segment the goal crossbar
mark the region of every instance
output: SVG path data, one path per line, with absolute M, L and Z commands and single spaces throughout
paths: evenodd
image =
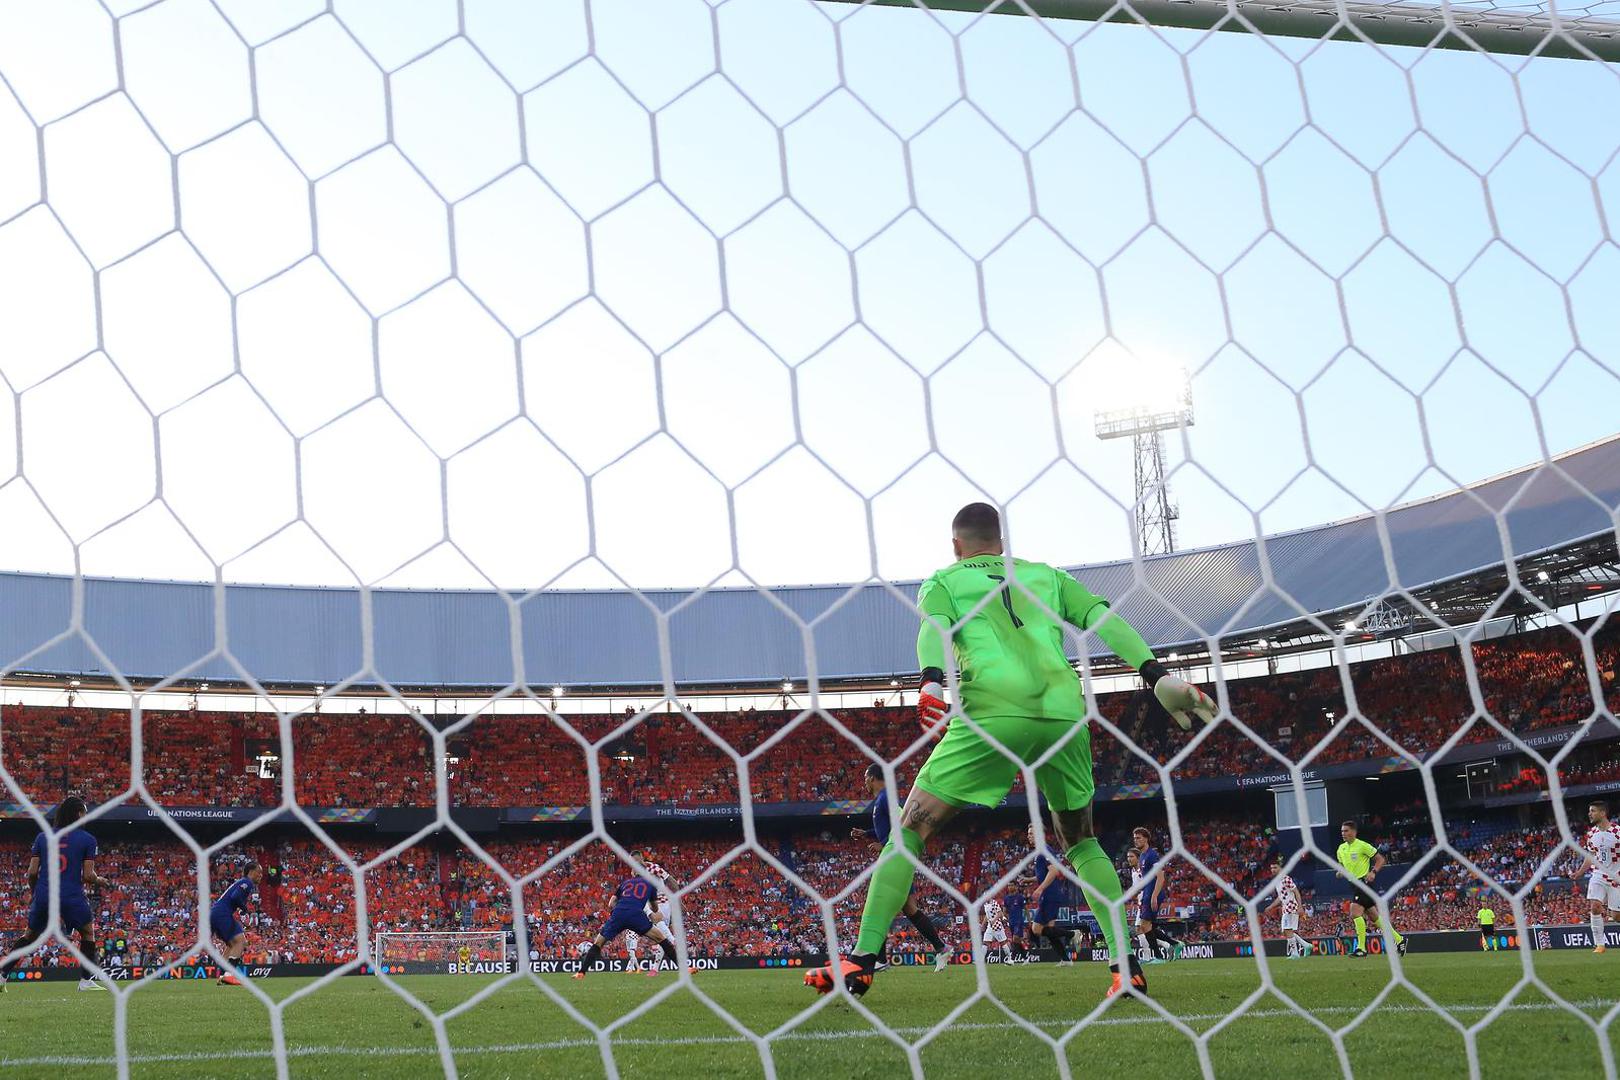
M 1333 40 L 1363 39 L 1376 44 L 1620 62 L 1620 19 L 1587 14 L 1583 8 L 1564 15 L 1541 3 L 1516 12 L 1487 3 L 1467 4 L 1409 2 L 1353 3 L 1330 0 L 1056 0 L 926 0 L 927 10 L 1034 16 L 1053 19 L 1143 23 L 1154 26 Z M 912 0 L 864 0 L 872 6 L 910 8 L 919 6 Z M 832 0 L 852 5 L 863 0 Z

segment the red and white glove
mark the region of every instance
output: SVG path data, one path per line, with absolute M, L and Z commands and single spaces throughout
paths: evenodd
M 1182 730 L 1191 730 L 1194 715 L 1208 725 L 1216 718 L 1217 706 L 1213 699 L 1198 687 L 1175 676 L 1167 675 L 1158 680 L 1154 687 L 1154 695 Z
M 1155 698 L 1182 730 L 1190 730 L 1195 716 L 1207 724 L 1214 721 L 1217 711 L 1217 704 L 1200 688 L 1178 677 L 1168 674 L 1157 660 L 1148 660 L 1139 671 L 1150 684 Z
M 948 711 L 948 706 L 944 698 L 945 690 L 939 681 L 932 679 L 926 679 L 921 686 L 917 709 L 918 721 L 925 732 L 932 732 L 945 721 Z

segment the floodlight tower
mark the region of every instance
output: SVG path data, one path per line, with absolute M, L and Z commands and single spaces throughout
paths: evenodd
M 1143 556 L 1172 553 L 1175 549 L 1175 523 L 1179 516 L 1179 510 L 1170 499 L 1165 474 L 1164 431 L 1192 426 L 1194 418 L 1189 381 L 1182 371 L 1175 391 L 1170 397 L 1095 413 L 1095 430 L 1099 440 L 1129 437 L 1133 440 L 1135 519 L 1139 548 Z

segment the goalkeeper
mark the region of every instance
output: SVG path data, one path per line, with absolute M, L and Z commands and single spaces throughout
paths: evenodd
M 1118 993 L 1126 982 L 1142 993 L 1147 985 L 1118 930 L 1121 887 L 1116 869 L 1094 835 L 1092 759 L 1082 684 L 1066 655 L 1063 622 L 1091 631 L 1142 675 L 1157 699 L 1185 730 L 1195 714 L 1206 723 L 1214 718 L 1215 704 L 1203 691 L 1165 672 L 1139 634 L 1072 576 L 1048 565 L 1004 557 L 999 514 L 991 505 L 976 503 L 964 507 L 952 521 L 955 561 L 922 584 L 918 603 L 924 618 L 917 642 L 922 681 L 918 711 L 925 730 L 935 730 L 947 716 L 944 694 L 945 640 L 950 639 L 960 671 L 960 707 L 982 730 L 1025 763 L 1033 762 L 1066 737 L 1062 747 L 1034 771 L 1038 790 L 1052 810 L 1059 848 L 1074 870 L 1103 929 L 1114 974 L 1108 997 Z M 894 852 L 898 844 L 918 858 L 929 840 L 965 806 L 996 807 L 1009 791 L 1021 767 L 961 718 L 952 719 L 919 774 L 870 883 L 856 947 L 837 972 L 851 994 L 867 991 L 892 923 L 912 890 L 914 863 Z M 833 990 L 836 976 L 831 965 L 806 973 L 805 983 L 824 993 Z M 1004 577 L 1011 569 L 1022 592 L 1018 596 Z

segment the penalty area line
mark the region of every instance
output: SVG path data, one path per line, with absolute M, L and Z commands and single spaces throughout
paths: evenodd
M 127 1064 L 142 1065 L 261 1060 L 275 1060 L 273 1049 L 130 1054 Z M 293 1046 L 286 1050 L 288 1060 L 330 1056 L 439 1057 L 439 1050 L 432 1046 L 393 1047 Z M 579 1037 L 535 1042 L 454 1047 L 453 1056 L 528 1053 L 599 1047 L 596 1038 Z M 677 1036 L 664 1039 L 640 1037 L 611 1040 L 614 1048 L 725 1045 L 754 1045 L 756 1041 L 739 1035 Z M 28 1057 L 0 1057 L 0 1068 L 65 1066 L 72 1067 L 118 1066 L 120 1059 L 115 1056 L 44 1055 Z M 886 1038 L 885 1033 L 874 1029 L 823 1031 L 790 1031 L 770 1041 L 832 1041 Z M 1164 1023 L 1156 1013 L 1121 1017 L 1104 1017 L 1085 1025 L 1106 1027 Z M 1021 1025 L 1006 1021 L 951 1024 L 948 1032 L 1025 1030 Z M 1241 1019 L 1301 1018 L 1293 1009 L 1273 1008 L 1247 1011 Z M 1502 1012 L 1568 1011 L 1552 1002 L 1507 1005 Z M 1379 1008 L 1377 1014 L 1434 1014 L 1425 1006 L 1399 1005 Z M 1317 1016 L 1355 1014 L 1363 1010 L 1354 1006 L 1329 1006 L 1307 1011 Z M 1184 1014 L 1178 1019 L 1191 1023 L 1220 1021 L 1231 1013 Z M 1034 1021 L 1032 1026 L 1064 1032 L 1078 1021 Z M 1446 1007 L 1450 1013 L 1486 1013 L 1496 1006 L 1457 1005 Z M 921 1026 L 892 1027 L 894 1034 L 919 1037 L 934 1029 Z M 1578 1009 L 1607 1008 L 1614 1003 L 1602 1000 L 1589 1000 L 1571 1003 Z

